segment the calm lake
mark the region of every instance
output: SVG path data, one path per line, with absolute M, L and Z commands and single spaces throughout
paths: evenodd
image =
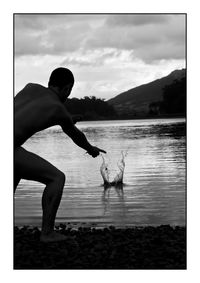
M 175 225 L 185 225 L 186 179 L 186 150 L 185 119 L 179 119 L 131 120 L 80 122 L 76 126 L 83 131 L 91 143 L 107 151 L 105 158 L 109 165 L 109 170 L 111 179 L 117 174 L 117 163 L 121 158 L 121 151 L 126 152 L 123 188 L 111 187 L 105 190 L 100 172 L 100 167 L 102 163 L 102 157 L 92 158 L 82 149 L 76 146 L 62 131 L 60 127 L 53 127 L 38 133 L 32 137 L 24 144 L 24 148 L 42 156 L 65 173 L 66 177 L 66 182 L 62 200 L 56 218 L 56 223 L 71 223 L 72 226 L 88 224 L 101 227 L 109 225 L 124 226 L 137 225 L 141 226 L 166 224 Z M 36 182 L 21 180 L 15 195 L 15 225 L 41 225 L 41 197 L 45 186 Z

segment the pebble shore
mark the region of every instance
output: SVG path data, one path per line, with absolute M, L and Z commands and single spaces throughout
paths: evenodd
M 123 228 L 123 229 L 110 226 L 107 228 L 100 229 L 89 227 L 80 227 L 77 229 L 73 229 L 63 224 L 61 224 L 55 228 L 60 233 L 64 234 L 68 237 L 66 241 L 55 243 L 43 243 L 39 241 L 41 231 L 36 227 L 25 226 L 21 228 L 17 227 L 14 228 L 14 269 L 106 269 L 186 269 L 186 228 L 178 226 L 174 227 L 168 225 L 140 227 Z

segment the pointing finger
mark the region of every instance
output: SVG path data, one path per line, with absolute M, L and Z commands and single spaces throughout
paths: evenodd
M 99 149 L 99 151 L 106 154 L 107 152 L 101 149 Z

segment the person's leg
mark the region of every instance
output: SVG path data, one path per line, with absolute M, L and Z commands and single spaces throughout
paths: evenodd
M 27 151 L 21 147 L 15 150 L 15 168 L 17 168 L 18 175 L 23 179 L 32 180 L 44 183 L 46 187 L 43 193 L 42 200 L 43 217 L 42 218 L 42 230 L 41 239 L 45 241 L 57 240 L 56 237 L 63 236 L 54 233 L 53 231 L 56 214 L 60 203 L 64 186 L 65 180 L 65 175 L 59 170 L 51 164 L 42 158 L 32 153 Z

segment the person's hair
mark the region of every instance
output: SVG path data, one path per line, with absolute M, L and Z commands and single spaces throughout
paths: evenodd
M 73 74 L 69 69 L 61 67 L 57 68 L 58 69 L 53 70 L 50 76 L 48 84 L 50 86 L 56 86 L 60 88 L 61 88 L 70 83 L 74 84 L 74 78 Z

